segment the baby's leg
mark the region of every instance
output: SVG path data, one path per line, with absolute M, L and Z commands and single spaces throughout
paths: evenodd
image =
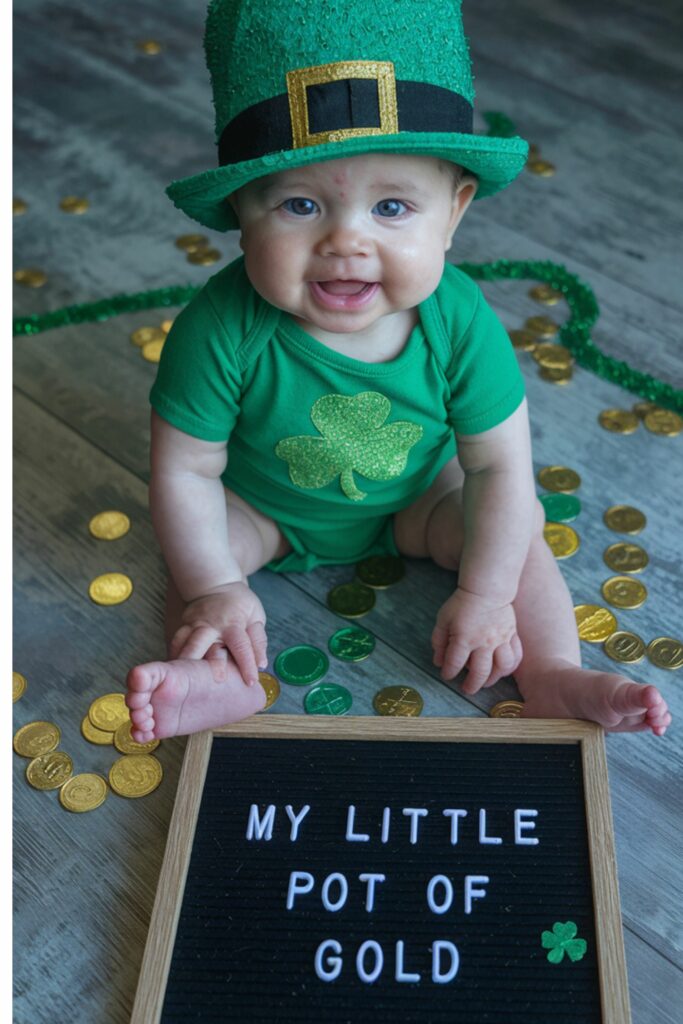
M 266 696 L 261 685 L 247 686 L 225 647 L 214 645 L 202 660 L 182 659 L 147 663 L 133 668 L 127 678 L 128 694 L 126 700 L 131 712 L 133 739 L 139 742 L 185 734 L 234 722 L 259 711 L 265 704 Z M 275 523 L 254 509 L 236 495 L 226 490 L 230 528 L 231 551 L 239 564 L 244 580 L 272 559 L 285 555 L 291 548 Z M 173 581 L 169 578 L 166 601 L 165 632 L 167 646 L 180 625 L 185 605 Z
M 658 735 L 663 734 L 671 719 L 665 702 L 655 687 L 637 684 L 618 674 L 581 669 L 580 649 L 572 600 L 557 563 L 543 537 L 544 512 L 537 502 L 535 527 L 514 605 L 523 652 L 522 660 L 514 674 L 525 701 L 524 715 L 530 717 L 573 717 L 596 721 L 611 731 L 636 731 L 650 728 Z M 445 466 L 430 489 L 413 505 L 395 516 L 395 537 L 399 551 L 415 557 L 430 557 L 443 568 L 454 569 L 458 566 L 464 535 L 461 494 L 464 476 L 456 458 Z

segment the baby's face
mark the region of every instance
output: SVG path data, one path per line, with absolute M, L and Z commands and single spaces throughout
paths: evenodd
M 288 312 L 313 335 L 320 332 L 347 333 L 368 331 L 382 316 L 415 307 L 435 290 L 443 273 L 444 256 L 456 227 L 477 187 L 466 182 L 454 190 L 451 172 L 431 157 L 375 154 L 339 159 L 277 173 L 250 183 L 230 197 L 239 218 L 247 272 L 253 286 L 268 302 Z

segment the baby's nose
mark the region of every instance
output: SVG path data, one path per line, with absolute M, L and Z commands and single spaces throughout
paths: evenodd
M 322 255 L 344 257 L 359 255 L 368 255 L 371 249 L 371 240 L 368 235 L 356 221 L 338 220 L 331 224 L 321 239 L 319 245 L 319 250 Z

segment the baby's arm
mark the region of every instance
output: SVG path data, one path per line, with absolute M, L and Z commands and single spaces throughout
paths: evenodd
M 533 527 L 535 496 L 526 400 L 501 424 L 483 433 L 457 436 L 459 460 L 465 473 L 463 496 L 465 534 L 458 578 L 458 589 L 440 610 L 432 637 L 435 664 L 441 667 L 443 679 L 452 679 L 468 664 L 468 674 L 464 689 L 471 693 L 513 671 L 521 660 L 521 649 L 512 602 L 516 595 L 523 566 L 527 556 Z
M 224 644 L 233 656 L 245 681 L 252 683 L 258 680 L 257 666 L 266 666 L 265 614 L 261 603 L 245 581 L 239 565 L 230 551 L 225 493 L 220 477 L 227 464 L 227 443 L 202 441 L 177 429 L 153 412 L 151 426 L 151 461 L 150 506 L 153 524 L 172 577 L 187 606 L 183 615 L 183 624 L 172 639 L 170 649 L 171 657 L 202 658 L 215 642 Z

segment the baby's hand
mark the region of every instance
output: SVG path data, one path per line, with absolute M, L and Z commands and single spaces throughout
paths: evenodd
M 266 616 L 261 602 L 248 585 L 242 582 L 235 582 L 227 585 L 220 591 L 196 598 L 187 605 L 182 617 L 182 624 L 173 637 L 170 644 L 170 658 L 203 658 L 212 647 L 225 646 L 235 662 L 247 685 L 252 685 L 258 681 L 258 669 L 267 667 L 267 639 L 265 629 Z
M 465 692 L 473 694 L 483 687 L 492 685 L 502 676 L 511 674 L 520 663 L 522 655 L 521 643 L 517 633 L 515 614 L 511 604 L 497 606 L 483 597 L 458 589 L 440 609 L 432 636 L 435 666 L 442 668 L 441 675 L 444 680 L 452 679 L 467 665 L 468 673 L 462 688 Z

